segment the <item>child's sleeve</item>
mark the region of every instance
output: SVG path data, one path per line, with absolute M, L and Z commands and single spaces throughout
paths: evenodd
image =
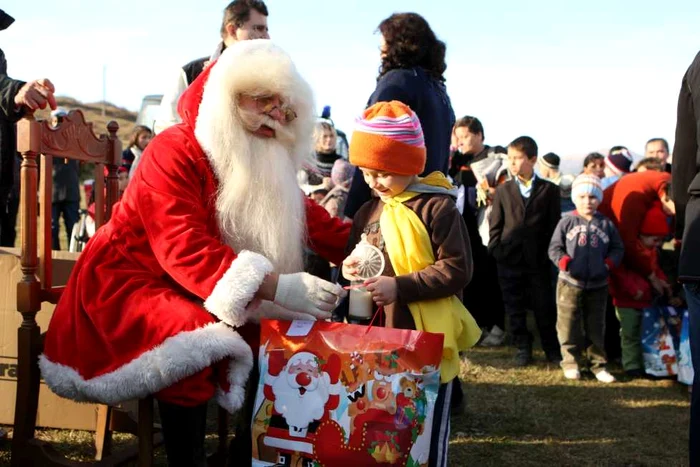
M 561 219 L 561 199 L 558 187 L 554 186 L 552 187 L 555 189 L 551 190 L 554 194 L 550 196 L 549 213 L 549 220 L 548 231 L 553 233 L 559 223 Z
M 562 264 L 562 259 L 564 263 L 569 262 L 564 258 L 572 259 L 567 255 L 566 246 L 566 219 L 561 219 L 557 225 L 552 236 L 549 247 L 548 252 L 549 257 L 556 267 L 562 270 L 566 270 L 566 264 Z
M 462 292 L 471 279 L 473 268 L 472 256 L 468 233 L 463 220 L 455 204 L 450 198 L 446 198 L 437 210 L 429 227 L 431 234 L 431 241 L 436 258 L 435 263 L 422 270 L 396 277 L 398 294 L 399 299 L 405 303 L 448 297 Z
M 494 251 L 500 243 L 504 222 L 504 213 L 501 198 L 503 189 L 497 189 L 493 198 L 491 212 L 488 219 L 489 225 L 489 237 L 488 250 L 489 254 L 493 255 Z
M 624 255 L 624 245 L 617 229 L 612 222 L 608 222 L 610 242 L 608 250 L 608 254 L 605 261 L 609 269 L 611 270 L 620 265 Z

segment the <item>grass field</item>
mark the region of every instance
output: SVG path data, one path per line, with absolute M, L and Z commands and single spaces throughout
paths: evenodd
M 464 414 L 453 417 L 449 461 L 449 466 L 680 466 L 687 465 L 688 392 L 686 387 L 669 380 L 635 380 L 603 385 L 591 377 L 575 383 L 564 380 L 558 368 L 546 363 L 541 353 L 537 364 L 524 369 L 511 368 L 512 348 L 478 348 L 468 352 L 463 362 L 462 375 L 467 402 Z M 76 458 L 87 459 L 92 455 L 92 434 L 86 432 L 51 430 L 41 430 L 40 436 L 55 443 L 61 451 L 74 453 Z M 208 442 L 213 452 L 215 443 L 215 409 L 211 403 L 210 432 Z M 9 440 L 0 441 L 0 464 L 9 463 Z M 131 441 L 129 435 L 117 435 L 117 444 Z M 157 454 L 158 465 L 166 465 L 161 448 Z M 613 372 L 622 379 L 622 375 L 613 368 Z

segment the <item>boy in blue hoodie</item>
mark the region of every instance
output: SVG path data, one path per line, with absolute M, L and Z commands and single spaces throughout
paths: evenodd
M 608 293 L 608 271 L 620 264 L 624 253 L 624 247 L 617 229 L 609 219 L 596 211 L 603 198 L 603 193 L 600 178 L 586 174 L 577 176 L 572 186 L 572 198 L 577 210 L 562 218 L 555 229 L 549 248 L 549 257 L 559 269 L 559 274 L 556 293 L 558 314 L 557 319 L 557 332 L 563 360 L 561 364 L 565 378 L 574 380 L 581 379 L 579 364 L 584 356 L 590 360 L 591 370 L 599 381 L 606 383 L 614 382 L 615 378 L 606 369 L 607 360 L 604 348 L 605 324 L 605 315 Z

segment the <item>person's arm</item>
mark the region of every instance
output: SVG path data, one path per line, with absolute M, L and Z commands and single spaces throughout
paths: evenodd
M 335 264 L 341 264 L 345 256 L 345 251 L 350 233 L 351 225 L 336 217 L 332 217 L 325 209 L 313 200 L 304 196 L 306 210 L 307 234 L 307 241 L 309 248 L 325 259 Z M 299 196 L 303 196 L 301 192 Z
M 0 118 L 7 121 L 14 122 L 18 121 L 22 116 L 24 112 L 24 109 L 16 105 L 15 98 L 19 91 L 26 83 L 22 81 L 13 79 L 5 75 L 0 75 Z
M 489 225 L 489 236 L 488 251 L 492 256 L 500 243 L 504 225 L 505 218 L 501 198 L 504 192 L 504 189 L 497 189 L 492 201 L 491 212 L 488 219 Z
M 550 259 L 559 270 L 566 271 L 568 264 L 572 258 L 567 255 L 566 246 L 566 241 L 567 223 L 566 219 L 561 219 L 557 225 L 551 238 L 548 253 Z
M 462 217 L 451 199 L 445 198 L 435 210 L 435 215 L 429 227 L 431 238 L 431 243 L 436 251 L 436 258 L 433 264 L 422 270 L 396 277 L 398 298 L 404 303 L 448 297 L 461 292 L 468 284 L 472 276 L 473 266 L 471 250 L 468 233 Z
M 682 239 L 685 225 L 685 209 L 689 198 L 688 189 L 697 174 L 696 159 L 698 151 L 697 140 L 697 125 L 693 100 L 693 93 L 688 80 L 690 69 L 684 75 L 678 101 L 675 140 L 673 151 L 672 178 L 673 199 L 675 203 L 676 211 L 675 238 Z M 694 64 L 700 62 L 700 53 L 695 60 Z
M 558 188 L 552 184 L 549 186 L 551 194 L 549 198 L 549 205 L 548 228 L 547 234 L 548 238 L 552 235 L 560 221 L 561 217 L 561 199 Z
M 182 121 L 177 111 L 178 102 L 180 97 L 188 85 L 186 76 L 184 70 L 180 68 L 177 78 L 170 87 L 163 95 L 157 117 L 153 125 L 154 133 L 157 134 L 171 126 Z

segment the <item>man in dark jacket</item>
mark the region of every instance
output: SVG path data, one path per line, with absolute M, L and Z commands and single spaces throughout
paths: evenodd
M 684 283 L 690 318 L 690 338 L 692 359 L 695 373 L 691 409 L 689 450 L 691 467 L 700 465 L 700 131 L 700 53 L 698 53 L 683 78 L 679 97 L 675 143 L 672 165 L 672 185 L 676 211 L 676 238 L 682 239 L 679 273 L 679 280 Z
M 212 55 L 196 59 L 184 65 L 179 71 L 177 80 L 172 87 L 165 92 L 162 98 L 158 116 L 153 129 L 155 133 L 159 133 L 170 126 L 182 122 L 177 112 L 177 107 L 180 97 L 184 91 L 199 75 L 209 63 L 217 59 L 227 47 L 241 40 L 264 39 L 269 39 L 269 33 L 267 24 L 268 10 L 263 0 L 234 0 L 225 7 L 220 33 L 221 40 Z
M 0 48 L 0 246 L 14 246 L 16 217 L 19 203 L 18 185 L 19 163 L 16 148 L 16 131 L 15 124 L 22 116 L 27 109 L 34 110 L 38 108 L 45 108 L 48 102 L 52 109 L 56 109 L 56 103 L 53 95 L 54 89 L 53 84 L 47 79 L 38 80 L 27 83 L 7 77 L 7 67 L 4 53 Z M 5 29 L 13 23 L 15 19 L 0 9 L 0 31 Z

